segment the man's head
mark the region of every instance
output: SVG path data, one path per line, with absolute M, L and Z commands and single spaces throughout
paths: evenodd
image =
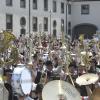
M 46 60 L 46 65 L 48 70 L 51 71 L 53 67 L 52 63 L 49 59 L 47 62 Z

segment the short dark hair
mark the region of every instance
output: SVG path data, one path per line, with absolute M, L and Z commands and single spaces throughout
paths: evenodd
M 46 60 L 46 66 L 51 65 L 52 65 L 52 63 L 49 59 L 47 62 Z

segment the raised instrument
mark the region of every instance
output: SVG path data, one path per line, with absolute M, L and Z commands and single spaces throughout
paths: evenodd
M 88 96 L 90 97 L 92 93 L 92 91 L 89 86 L 89 85 L 94 84 L 98 81 L 99 77 L 97 74 L 96 74 L 89 73 L 82 75 L 76 79 L 76 83 L 80 85 L 81 87 L 81 85 L 85 85 Z
M 44 87 L 42 92 L 42 96 L 43 100 L 81 100 L 81 97 L 79 93 L 74 86 L 73 86 L 69 83 L 64 81 L 58 80 L 53 80 L 55 81 L 51 81 L 47 83 Z
M 100 77 L 96 74 L 89 73 L 82 75 L 76 79 L 76 83 L 80 85 L 81 87 L 81 85 L 85 85 L 94 84 L 99 78 Z

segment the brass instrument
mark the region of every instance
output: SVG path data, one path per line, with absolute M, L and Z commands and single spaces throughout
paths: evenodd
M 40 82 L 38 82 L 44 86 L 48 81 L 47 78 L 47 73 L 46 72 L 42 72 L 40 80 Z
M 90 50 L 90 45 L 89 41 L 86 40 L 85 42 L 84 37 L 82 34 L 81 39 L 79 36 L 80 40 L 81 41 L 79 41 L 77 49 L 79 49 L 77 51 L 77 55 L 80 59 L 79 66 L 83 66 L 85 69 L 87 73 L 90 68 L 91 62 L 91 61 L 93 57 L 92 52 Z
M 98 81 L 99 77 L 97 74 L 88 73 L 88 74 L 81 75 L 81 76 L 76 79 L 76 83 L 80 85 L 80 86 L 84 85 L 86 88 L 88 96 L 91 96 L 92 92 L 89 86 L 89 85 L 94 84 Z
M 66 75 L 68 75 L 70 79 L 73 86 L 75 86 L 74 83 L 74 82 L 71 75 L 69 68 L 68 68 L 71 61 L 71 52 L 68 51 L 68 45 L 69 47 L 68 40 L 66 42 L 66 46 L 65 43 L 65 36 L 63 32 L 62 33 L 62 47 L 61 47 L 64 51 L 64 57 L 63 57 L 65 60 L 65 67 L 66 65 L 65 69 Z

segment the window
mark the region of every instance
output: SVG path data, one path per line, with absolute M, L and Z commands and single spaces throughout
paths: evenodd
M 53 37 L 56 37 L 57 36 L 57 32 L 56 29 L 53 29 Z
M 26 20 L 25 17 L 21 17 L 20 21 L 20 25 L 23 26 L 27 25 L 26 24 Z
M 42 30 L 42 24 L 40 22 L 39 27 L 39 31 L 41 34 Z
M 12 0 L 6 0 L 6 6 L 12 6 Z
M 26 6 L 26 0 L 20 0 L 20 8 L 25 8 Z
M 13 16 L 9 14 L 7 14 L 6 17 L 6 30 L 8 30 L 12 31 L 13 29 Z
M 33 31 L 36 32 L 37 30 L 37 17 L 33 17 Z
M 81 5 L 81 14 L 89 14 L 89 5 L 85 4 L 87 5 L 83 4 L 85 5 Z
M 68 27 L 71 28 L 71 22 L 68 22 Z
M 71 32 L 71 22 L 69 20 L 68 25 L 68 33 L 70 36 Z
M 46 17 L 44 17 L 44 31 L 48 31 L 48 18 Z
M 68 34 L 71 35 L 71 29 L 68 29 Z
M 64 31 L 64 19 L 61 19 L 61 31 L 65 32 Z
M 57 8 L 56 1 L 53 1 L 53 12 L 56 12 L 57 10 Z
M 55 28 L 57 25 L 57 23 L 55 19 L 53 22 L 53 27 Z
M 33 0 L 33 9 L 37 9 L 37 0 Z
M 48 11 L 48 0 L 44 0 L 44 11 Z
M 26 32 L 26 31 L 23 27 L 20 31 L 20 34 L 24 34 L 25 36 Z
M 64 3 L 61 2 L 61 13 L 64 13 Z
M 68 4 L 68 13 L 70 16 L 71 12 L 71 4 Z

